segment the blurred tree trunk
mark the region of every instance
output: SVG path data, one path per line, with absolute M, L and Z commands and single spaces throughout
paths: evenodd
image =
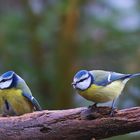
M 39 93 L 40 93 L 43 95 L 39 97 L 42 97 L 42 104 L 44 105 L 46 104 L 46 100 L 49 92 L 49 84 L 45 78 L 45 74 L 44 70 L 47 62 L 46 61 L 44 58 L 46 54 L 46 51 L 44 50 L 42 42 L 39 39 L 37 35 L 37 30 L 40 23 L 43 17 L 43 15 L 42 14 L 38 14 L 34 13 L 30 6 L 29 5 L 28 0 L 24 0 L 23 3 L 24 8 L 26 9 L 25 12 L 27 18 L 27 22 L 26 20 L 27 25 L 29 41 L 30 44 L 29 45 L 30 48 L 29 48 L 31 56 L 33 67 L 33 72 L 35 73 L 34 75 L 36 76 L 38 89 Z
M 64 108 L 71 107 L 72 105 L 72 97 L 71 88 L 72 90 L 71 84 L 73 73 L 73 65 L 75 61 L 77 52 L 76 35 L 76 30 L 79 18 L 79 0 L 69 0 L 68 4 L 67 11 L 63 17 L 62 15 L 62 27 L 60 31 L 58 33 L 58 41 L 55 52 L 55 64 L 57 72 L 56 75 L 57 75 L 56 80 L 57 87 L 56 96 L 56 107 L 59 108 Z

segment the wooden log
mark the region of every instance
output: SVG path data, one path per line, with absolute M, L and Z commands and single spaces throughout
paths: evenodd
M 0 117 L 0 139 L 8 139 L 19 140 L 17 139 L 26 140 L 30 139 L 39 140 L 74 140 L 82 140 L 101 139 L 124 134 L 132 132 L 139 131 L 140 129 L 140 107 L 136 107 L 122 110 L 116 111 L 114 116 L 112 117 L 109 115 L 110 109 L 109 107 L 100 107 L 96 108 L 92 111 L 86 108 L 82 107 L 83 108 L 79 108 L 64 110 L 58 110 L 50 111 L 46 110 L 38 112 L 31 113 L 20 116 L 12 117 Z

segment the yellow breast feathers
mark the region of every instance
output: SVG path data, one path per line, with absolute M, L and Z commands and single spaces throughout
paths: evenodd
M 26 113 L 31 112 L 33 111 L 33 107 L 31 103 L 22 95 L 22 91 L 19 89 L 11 88 L 13 89 L 8 89 L 0 90 L 0 113 L 3 114 L 6 112 L 9 112 L 6 114 L 11 114 L 9 113 L 14 114 L 15 112 L 15 115 L 20 115 Z
M 94 84 L 90 86 L 87 90 L 83 91 L 80 91 L 79 94 L 85 98 L 87 99 L 98 103 L 105 102 L 113 100 L 118 97 L 121 93 L 125 85 L 125 83 L 121 83 L 123 82 L 119 80 L 119 81 L 112 82 L 112 83 L 106 86 L 102 86 L 94 85 Z

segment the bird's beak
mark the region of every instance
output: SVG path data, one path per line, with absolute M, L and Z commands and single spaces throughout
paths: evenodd
M 71 83 L 71 84 L 73 87 L 74 89 L 76 87 L 76 83 L 74 82 Z
M 76 83 L 74 82 L 72 82 L 71 85 L 76 85 Z

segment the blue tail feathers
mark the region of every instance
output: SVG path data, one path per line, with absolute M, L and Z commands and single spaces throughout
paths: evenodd
M 132 74 L 131 73 L 130 78 L 134 78 L 138 76 L 140 76 L 140 73 L 135 73 L 137 74 Z

